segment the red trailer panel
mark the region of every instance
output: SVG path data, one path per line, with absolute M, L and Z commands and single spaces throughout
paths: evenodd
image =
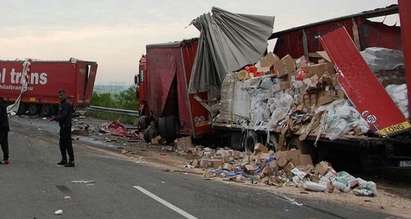
M 197 47 L 197 39 L 193 39 L 180 42 L 164 44 L 148 45 L 146 59 L 147 70 L 144 76 L 145 101 L 146 101 L 151 114 L 157 117 L 169 116 L 172 115 L 177 116 L 180 124 L 180 134 L 196 136 L 202 135 L 208 132 L 210 124 L 208 111 L 188 93 L 188 85 L 191 75 L 191 71 L 195 58 Z M 203 98 L 207 99 L 207 94 L 198 94 Z
M 85 106 L 89 105 L 92 95 L 97 68 L 97 64 L 93 62 L 80 61 L 73 59 L 69 61 L 31 61 L 31 70 L 28 76 L 29 78 L 28 91 L 23 94 L 22 99 L 23 103 L 59 104 L 58 91 L 62 89 L 65 90 L 67 95 L 75 106 Z M 1 77 L 0 84 L 0 96 L 11 102 L 16 100 L 20 93 L 21 87 L 21 79 L 22 65 L 23 61 L 0 61 L 0 73 Z
M 274 33 L 270 38 L 271 39 L 277 38 L 277 43 L 273 52 L 282 58 L 288 54 L 295 58 L 298 58 L 304 55 L 309 55 L 309 53 L 314 53 L 321 50 L 322 48 L 316 36 L 322 35 L 341 27 L 345 27 L 353 40 L 355 40 L 357 48 L 363 50 L 369 47 L 381 47 L 400 50 L 402 48 L 401 41 L 401 28 L 397 26 L 388 26 L 382 23 L 369 21 L 367 18 L 382 16 L 398 13 L 398 6 L 390 6 L 388 7 L 364 12 L 357 14 L 336 18 L 302 26 L 289 29 Z
M 402 42 L 404 54 L 406 75 L 408 90 L 409 111 L 411 114 L 411 38 L 410 40 L 411 32 L 411 1 L 407 0 L 399 0 L 400 15 Z
M 411 126 L 387 93 L 384 88 L 372 72 L 362 57 L 355 45 L 346 29 L 344 27 L 336 30 L 325 35 L 320 38 L 321 43 L 336 67 L 338 73 L 337 78 L 350 100 L 368 123 L 382 136 L 389 136 L 405 130 L 411 128 Z

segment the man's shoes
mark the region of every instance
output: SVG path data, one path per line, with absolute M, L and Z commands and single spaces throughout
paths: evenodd
M 75 167 L 75 166 L 74 162 L 70 162 L 66 164 L 65 163 L 64 167 Z
M 4 161 L 0 162 L 0 164 L 9 165 L 10 163 L 10 161 L 8 160 L 2 160 Z
M 67 161 L 61 161 L 56 164 L 58 165 L 63 166 L 67 164 Z

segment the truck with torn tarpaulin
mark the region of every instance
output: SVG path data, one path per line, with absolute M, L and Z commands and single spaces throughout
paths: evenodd
M 209 115 L 207 110 L 202 107 L 200 103 L 194 100 L 194 95 L 188 93 L 188 82 L 190 79 L 192 67 L 197 49 L 197 39 L 192 39 L 179 42 L 160 44 L 146 45 L 147 54 L 140 59 L 138 82 L 139 97 L 142 114 L 148 116 L 157 118 L 158 126 L 158 130 L 164 138 L 174 139 L 178 134 L 189 135 L 196 137 L 201 136 L 209 132 L 210 123 L 208 122 Z M 195 94 L 206 97 L 204 92 L 203 94 Z
M 79 60 L 72 58 L 67 61 L 52 61 L 30 60 L 28 62 L 29 67 L 25 73 L 23 71 L 23 63 L 27 62 L 15 60 L 14 61 L 0 60 L 0 96 L 4 98 L 7 102 L 12 103 L 18 100 L 19 102 L 17 112 L 19 114 L 23 114 L 27 112 L 30 115 L 40 114 L 43 116 L 51 115 L 57 112 L 57 108 L 60 101 L 58 97 L 58 91 L 62 89 L 66 91 L 66 95 L 75 107 L 85 107 L 89 105 L 91 100 L 97 69 L 97 63 L 93 62 Z M 21 91 L 27 81 L 27 91 L 23 92 Z M 21 99 L 18 98 L 21 94 Z
M 226 25 L 229 30 L 219 31 L 206 26 L 211 22 L 223 22 L 224 17 L 222 11 L 213 9 L 213 15 L 207 14 L 196 19 L 192 22 L 201 32 L 196 55 L 191 68 L 183 69 L 189 76 L 183 82 L 185 89 L 174 89 L 176 94 L 184 90 L 192 99 L 185 98 L 186 103 L 198 102 L 209 115 L 210 131 L 207 136 L 213 136 L 213 140 L 218 139 L 218 146 L 230 146 L 243 149 L 252 149 L 257 142 L 262 142 L 278 150 L 297 148 L 312 154 L 315 161 L 332 160 L 337 167 L 339 161 L 346 162 L 346 158 L 339 157 L 339 151 L 348 151 L 360 157 L 359 162 L 352 165 L 371 164 L 377 166 L 385 165 L 397 167 L 408 167 L 411 159 L 409 124 L 403 115 L 408 111 L 408 105 L 401 111 L 395 106 L 394 102 L 404 108 L 404 96 L 394 95 L 400 91 L 406 92 L 406 87 L 391 85 L 405 82 L 403 62 L 389 67 L 374 62 L 381 62 L 381 55 L 391 54 L 393 62 L 398 62 L 398 50 L 402 49 L 401 38 L 401 28 L 370 21 L 369 18 L 389 15 L 398 13 L 398 6 L 394 5 L 386 8 L 374 10 L 290 29 L 271 34 L 274 18 L 261 16 L 257 17 L 229 14 L 238 20 L 254 19 L 262 23 L 259 30 L 247 27 L 247 22 L 240 23 L 242 27 Z M 333 50 L 324 48 L 333 39 L 332 32 L 341 27 L 345 28 L 335 35 L 346 33 L 348 37 L 342 37 L 338 42 L 353 42 L 348 44 L 361 50 L 363 56 L 380 81 L 377 81 L 356 50 L 350 50 L 348 57 L 355 56 L 362 69 L 345 68 L 344 60 L 329 54 Z M 368 84 L 370 79 L 375 81 L 363 90 L 375 90 L 378 95 L 364 97 L 359 86 Z M 163 104 L 160 109 L 165 109 L 166 104 L 175 106 L 173 117 L 179 118 L 180 104 L 167 103 L 163 93 Z M 266 51 L 267 39 L 277 39 L 273 53 Z M 150 58 L 148 58 L 144 84 L 150 83 Z M 359 77 L 355 70 L 366 72 L 367 78 Z M 394 101 L 385 92 L 380 82 L 384 85 L 393 97 Z M 241 35 L 246 42 L 233 38 L 237 34 Z M 158 107 L 147 101 L 147 108 Z M 169 91 L 166 96 L 171 97 L 176 95 Z M 180 132 L 195 137 L 204 136 Z M 176 69 L 172 63 L 167 70 Z M 340 76 L 351 75 L 351 80 Z M 182 83 L 168 77 L 174 83 Z M 147 57 L 151 52 L 147 46 Z M 168 55 L 169 60 L 177 58 Z M 180 59 L 185 59 L 180 51 Z M 155 55 L 151 59 L 158 60 Z M 372 91 L 365 95 L 373 95 Z M 349 63 L 353 60 L 345 60 Z

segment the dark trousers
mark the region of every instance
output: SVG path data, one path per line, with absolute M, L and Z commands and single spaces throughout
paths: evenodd
M 59 142 L 60 150 L 62 158 L 62 161 L 67 161 L 67 153 L 69 157 L 69 162 L 74 162 L 74 154 L 72 144 L 71 131 L 71 127 L 63 126 L 61 127 L 60 128 L 60 137 Z
M 8 131 L 0 130 L 0 142 L 3 153 L 3 160 L 7 160 L 9 159 L 9 155 L 8 138 Z

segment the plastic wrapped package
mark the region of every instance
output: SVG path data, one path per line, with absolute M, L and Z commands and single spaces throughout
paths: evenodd
M 377 187 L 375 182 L 371 181 L 366 181 L 360 178 L 357 178 L 358 184 L 358 188 L 354 189 L 353 191 L 355 195 L 360 196 L 376 196 L 377 194 Z
M 256 89 L 251 95 L 251 121 L 255 128 L 260 127 L 267 123 L 270 117 L 270 111 L 268 106 L 267 103 L 271 93 L 270 91 L 260 89 Z
M 266 90 L 271 90 L 274 84 L 274 83 L 271 76 L 267 76 L 269 77 L 261 77 L 261 82 L 259 86 L 259 88 Z
M 396 85 L 392 84 L 394 85 L 389 85 L 385 88 L 387 92 L 406 118 L 409 118 L 408 103 L 407 89 L 407 85 L 406 84 Z
M 309 181 L 305 181 L 307 182 L 304 182 L 303 187 L 305 190 L 319 192 L 325 192 L 327 189 L 327 185 L 322 184 Z
M 241 118 L 239 119 L 245 119 L 250 120 L 251 104 L 251 99 L 249 94 L 246 89 L 247 84 L 242 81 L 236 81 L 235 83 L 234 90 L 233 101 L 232 106 L 233 104 L 233 110 L 234 118 L 239 117 Z
M 316 112 L 318 113 L 324 111 L 327 113 L 323 130 L 325 131 L 326 137 L 330 139 L 330 140 L 334 140 L 346 134 L 355 128 L 359 130 L 363 134 L 368 132 L 369 126 L 367 122 L 363 119 L 358 111 L 353 107 L 349 104 L 348 100 L 337 100 L 330 104 L 325 106 L 319 107 Z
M 292 106 L 293 102 L 293 98 L 289 93 L 285 92 L 279 92 L 274 94 L 274 96 L 271 101 L 270 99 L 271 105 L 268 107 L 270 107 L 270 111 L 272 111 L 272 113 L 269 124 L 272 127 L 276 125 L 280 121 L 286 117 Z
M 361 52 L 361 54 L 364 59 L 370 68 L 374 73 L 379 72 L 385 70 L 393 70 L 404 66 L 404 57 L 402 51 L 398 50 L 394 50 L 386 48 L 372 47 L 370 47 Z
M 228 73 L 225 78 L 222 84 L 221 93 L 221 104 L 220 113 L 216 120 L 217 122 L 230 123 L 233 121 L 233 102 L 234 90 L 236 79 L 235 80 L 236 74 L 234 73 Z

